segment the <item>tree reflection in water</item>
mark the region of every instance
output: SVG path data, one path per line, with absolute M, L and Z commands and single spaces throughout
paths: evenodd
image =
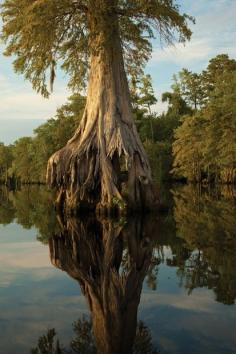
M 94 336 L 92 330 L 92 324 L 91 320 L 84 317 L 73 324 L 73 328 L 75 333 L 75 337 L 71 341 L 69 348 L 65 349 L 60 343 L 59 339 L 57 339 L 55 329 L 51 329 L 44 335 L 39 338 L 37 346 L 31 350 L 31 354 L 93 354 L 97 354 Z M 159 354 L 159 352 L 153 347 L 151 334 L 150 330 L 146 327 L 142 321 L 139 321 L 137 325 L 136 331 L 136 335 L 134 340 L 133 349 L 129 354 Z
M 63 231 L 59 234 L 53 236 L 49 241 L 51 260 L 54 265 L 67 273 L 74 279 L 78 281 L 90 308 L 94 335 L 97 349 L 97 353 L 106 354 L 131 353 L 136 333 L 137 321 L 137 313 L 143 282 L 152 258 L 153 250 L 153 243 L 152 236 L 156 230 L 156 223 L 148 218 L 134 218 L 126 222 L 122 220 L 98 220 L 91 218 L 79 219 L 71 218 L 62 223 Z M 151 348 L 146 348 L 146 353 L 154 353 Z M 147 332 L 140 328 L 140 335 Z
M 52 192 L 43 186 L 34 185 L 32 186 L 22 186 L 22 188 L 14 191 L 10 191 L 2 186 L 0 186 L 0 224 L 6 225 L 15 221 L 26 229 L 34 227 L 38 230 L 37 239 L 43 243 L 47 243 L 52 234 L 59 230 L 59 226 L 53 204 L 55 198 Z
M 174 267 L 181 286 L 190 294 L 196 288 L 203 287 L 213 290 L 217 301 L 229 305 L 234 303 L 236 296 L 236 276 L 235 272 L 236 256 L 236 196 L 235 189 L 212 190 L 204 192 L 192 186 L 177 188 L 173 191 L 174 207 L 172 212 L 158 217 L 158 221 L 150 219 L 113 220 L 75 219 L 62 220 L 57 218 L 52 206 L 53 196 L 44 188 L 35 186 L 11 193 L 5 189 L 0 189 L 0 224 L 8 224 L 15 220 L 25 228 L 36 227 L 38 231 L 37 239 L 46 244 L 49 243 L 52 263 L 78 281 L 89 304 L 97 347 L 102 353 L 127 353 L 137 338 L 147 339 L 151 349 L 140 352 L 134 344 L 134 353 L 152 353 L 150 331 L 143 325 L 143 330 L 137 330 L 137 310 L 143 281 L 146 274 L 146 283 L 151 289 L 156 290 L 159 264 L 164 263 L 169 267 Z M 84 337 L 90 322 L 81 322 L 76 333 L 76 340 Z M 90 336 L 86 346 L 88 351 L 89 343 L 93 343 Z
M 180 280 L 180 285 L 184 287 L 191 293 L 195 288 L 206 287 L 213 290 L 216 295 L 216 300 L 225 304 L 233 304 L 236 297 L 236 276 L 235 272 L 236 256 L 236 190 L 226 186 L 218 190 L 214 189 L 203 193 L 199 188 L 187 185 L 173 190 L 174 206 L 173 212 L 159 218 L 158 231 L 158 238 L 151 242 L 159 254 L 155 250 L 155 257 L 152 257 L 147 275 L 147 284 L 151 289 L 156 290 L 158 264 L 165 261 L 168 266 L 177 268 L 177 274 Z M 43 187 L 34 186 L 32 187 L 23 187 L 20 191 L 10 192 L 4 188 L 0 188 L 0 224 L 8 224 L 15 220 L 25 228 L 35 227 L 38 231 L 37 239 L 44 243 L 48 243 L 52 234 L 59 234 L 61 230 L 52 203 L 55 197 Z M 126 234 L 127 225 L 115 224 L 108 226 L 106 222 L 92 225 L 90 221 L 89 231 L 103 228 L 112 230 L 103 231 L 106 233 L 111 232 Z M 119 244 L 121 238 L 123 243 L 132 243 L 128 236 L 117 238 L 116 242 L 112 241 L 118 252 L 123 247 Z M 169 247 L 173 254 L 165 258 L 162 251 L 164 247 Z M 75 233 L 72 226 L 68 225 L 68 229 Z M 127 255 L 123 251 L 123 263 Z M 135 231 L 134 226 L 130 226 L 134 233 L 140 233 Z M 69 232 L 63 224 L 64 232 Z M 99 246 L 104 250 L 104 245 Z
M 1 189 L 0 187 L 0 224 L 6 225 L 11 223 L 12 222 L 13 222 L 15 215 L 15 209 L 10 199 L 10 195 L 9 191 L 6 187 L 2 187 Z
M 201 287 L 206 287 L 213 290 L 216 295 L 216 300 L 229 305 L 234 303 L 236 296 L 236 275 L 235 271 L 236 257 L 236 217 L 235 190 L 231 188 L 223 189 L 224 194 L 221 197 L 214 189 L 214 196 L 210 193 L 200 191 L 192 186 L 185 186 L 178 191 L 174 191 L 174 217 L 176 224 L 176 236 L 183 240 L 182 249 L 186 250 L 175 261 L 174 266 L 178 267 L 178 274 L 180 279 L 181 285 L 188 289 L 190 294 L 193 289 Z

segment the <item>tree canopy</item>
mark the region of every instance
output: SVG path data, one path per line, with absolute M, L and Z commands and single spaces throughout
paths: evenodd
M 58 109 L 55 116 L 51 118 L 34 130 L 34 137 L 24 137 L 20 138 L 11 145 L 7 146 L 0 142 L 0 181 L 8 185 L 9 179 L 12 180 L 14 186 L 16 184 L 16 180 L 22 183 L 44 183 L 48 159 L 54 151 L 63 147 L 67 141 L 73 134 L 81 118 L 85 103 L 85 97 L 78 94 L 74 94 L 68 98 L 67 102 Z
M 173 172 L 177 175 L 186 177 L 191 181 L 199 182 L 203 180 L 208 183 L 214 181 L 220 181 L 224 183 L 236 183 L 236 177 L 236 107 L 235 102 L 236 88 L 236 60 L 230 58 L 226 55 L 219 55 L 211 60 L 208 67 L 201 75 L 201 81 L 199 85 L 205 92 L 205 99 L 201 107 L 194 115 L 184 117 L 181 125 L 175 130 L 175 141 L 173 145 L 173 153 L 174 157 Z
M 182 72 L 191 77 L 196 74 L 183 70 L 175 76 L 172 91 L 163 93 L 162 98 L 168 105 L 168 110 L 160 115 L 148 110 L 156 101 L 151 79 L 149 75 L 140 76 L 137 80 L 130 79 L 130 88 L 135 121 L 139 134 L 148 154 L 155 179 L 159 181 L 185 177 L 190 181 L 221 182 L 233 183 L 235 179 L 235 134 L 236 125 L 235 114 L 236 110 L 235 105 L 235 60 L 229 58 L 225 53 L 211 59 L 207 68 L 198 74 L 199 82 L 199 87 L 195 87 L 196 91 L 202 90 L 203 98 L 196 109 L 187 97 L 186 91 L 193 95 L 191 85 L 185 85 L 186 79 Z M 82 116 L 86 98 L 78 94 L 74 94 L 68 98 L 67 102 L 58 109 L 56 116 L 50 119 L 35 130 L 34 138 L 20 139 L 10 146 L 0 145 L 0 181 L 5 182 L 8 178 L 13 176 L 20 178 L 22 182 L 44 182 L 47 160 L 54 151 L 61 148 L 71 136 Z M 168 173 L 173 169 L 173 175 Z M 220 66 L 222 71 L 217 71 Z
M 14 55 L 14 67 L 16 72 L 23 73 L 26 79 L 32 82 L 33 88 L 45 96 L 49 95 L 48 83 L 52 85 L 55 77 L 56 67 L 60 66 L 69 76 L 69 86 L 78 90 L 86 84 L 89 62 L 89 57 L 93 49 L 92 42 L 99 31 L 109 30 L 109 23 L 101 20 L 106 15 L 113 12 L 118 16 L 120 34 L 126 68 L 129 73 L 135 75 L 140 72 L 151 54 L 152 46 L 151 41 L 157 33 L 166 41 L 171 42 L 175 39 L 182 41 L 190 38 L 191 32 L 187 24 L 187 20 L 193 20 L 190 16 L 180 13 L 179 7 L 174 0 L 95 0 L 4 0 L 1 6 L 1 12 L 3 23 L 3 28 L 1 36 L 7 45 L 5 54 L 9 56 Z M 95 17 L 98 21 L 95 29 L 91 25 L 90 17 Z
M 159 198 L 153 185 L 150 165 L 134 124 L 127 78 L 127 74 L 137 78 L 151 54 L 153 38 L 158 34 L 161 40 L 171 43 L 175 40 L 182 42 L 190 39 L 191 31 L 187 23 L 194 19 L 180 12 L 180 8 L 175 0 L 65 0 L 59 2 L 55 0 L 5 0 L 1 6 L 1 12 L 3 23 L 2 38 L 6 45 L 5 55 L 14 56 L 14 69 L 28 79 L 36 91 L 47 97 L 52 89 L 58 65 L 68 75 L 70 87 L 78 92 L 88 85 L 86 104 L 81 122 L 74 135 L 63 148 L 54 153 L 48 161 L 46 179 L 49 186 L 58 188 L 59 194 L 57 200 L 58 207 L 73 212 L 85 209 L 108 212 L 126 210 L 149 210 L 159 204 Z M 150 91 L 150 83 L 146 81 L 144 96 Z M 151 92 L 148 99 L 152 105 L 155 101 L 155 97 Z M 150 121 L 153 140 L 154 138 L 152 121 Z M 150 104 L 143 103 L 150 111 Z

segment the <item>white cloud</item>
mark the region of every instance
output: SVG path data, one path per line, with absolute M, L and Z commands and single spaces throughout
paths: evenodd
M 235 43 L 236 31 L 235 19 L 236 7 L 236 1 L 227 0 L 209 1 L 207 4 L 205 0 L 200 0 L 197 7 L 191 6 L 186 0 L 184 4 L 188 7 L 187 12 L 196 16 L 196 24 L 191 26 L 193 34 L 191 40 L 184 45 L 179 43 L 174 46 L 169 46 L 162 48 L 158 48 L 154 49 L 152 59 L 155 63 L 162 62 L 168 62 L 183 66 L 201 62 L 202 66 L 206 64 L 210 58 L 220 53 L 227 53 L 231 56 L 236 56 L 236 47 Z
M 56 109 L 64 103 L 68 94 L 63 92 L 58 92 L 52 95 L 51 99 L 46 99 L 32 92 L 20 92 L 15 92 L 10 95 L 6 95 L 0 98 L 0 118 L 14 119 L 17 117 L 27 119 L 47 119 L 55 115 Z
M 0 252 L 0 259 L 1 269 L 5 268 L 9 270 L 16 269 L 31 269 L 38 268 L 36 269 L 45 268 L 50 268 L 51 266 L 49 255 L 48 247 L 46 247 L 38 242 L 33 241 L 24 242 L 20 243 L 19 242 L 2 244 Z
M 176 63 L 182 65 L 197 60 L 202 60 L 209 56 L 211 52 L 211 47 L 207 40 L 201 39 L 189 42 L 185 45 L 179 43 L 174 46 L 169 46 L 162 49 L 158 48 L 153 51 L 152 60 L 157 61 L 167 61 Z
M 196 27 L 198 33 L 203 36 L 215 35 L 219 33 L 223 33 L 229 29 L 235 31 L 235 22 L 236 4 L 235 0 L 224 0 L 212 1 L 207 4 L 205 0 L 199 0 L 202 4 L 202 8 L 199 15 L 196 19 L 196 26 L 193 26 L 193 33 Z M 220 40 L 222 37 L 216 36 L 215 40 Z
M 195 289 L 191 296 L 187 295 L 187 293 L 183 291 L 177 294 L 159 293 L 157 297 L 155 292 L 142 293 L 141 303 L 146 307 L 162 306 L 161 305 L 172 307 L 178 309 L 184 310 L 204 312 L 208 313 L 212 313 L 216 311 L 215 307 L 215 303 L 214 303 L 212 298 L 212 294 L 205 291 L 201 289 Z
M 153 106 L 152 110 L 155 112 L 158 112 L 156 113 L 160 114 L 167 111 L 168 104 L 166 102 L 162 102 L 161 100 L 159 101 L 154 105 Z
M 17 118 L 32 119 L 47 119 L 55 115 L 56 109 L 64 103 L 69 95 L 69 92 L 66 87 L 60 87 L 56 88 L 54 93 L 52 93 L 51 97 L 48 99 L 43 98 L 40 94 L 35 93 L 28 83 L 24 83 L 24 82 L 20 85 L 16 85 L 5 76 L 0 74 L 0 119 L 13 119 Z

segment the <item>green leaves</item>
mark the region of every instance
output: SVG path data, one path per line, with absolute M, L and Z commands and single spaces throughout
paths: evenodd
M 83 113 L 85 102 L 85 98 L 77 93 L 68 98 L 68 101 L 58 109 L 55 117 L 48 120 L 48 121 L 41 125 L 34 131 L 35 135 L 34 137 L 26 137 L 18 139 L 12 146 L 6 146 L 0 143 L 0 181 L 6 181 L 8 177 L 12 177 L 14 176 L 24 183 L 40 182 L 44 183 L 45 181 L 47 162 L 50 156 L 57 150 L 61 149 L 71 137 L 75 131 L 78 125 Z
M 225 183 L 236 183 L 236 103 L 235 99 L 236 93 L 236 60 L 230 60 L 226 55 L 220 55 L 211 60 L 207 70 L 203 72 L 204 76 L 204 83 L 198 88 L 207 87 L 207 98 L 202 109 L 197 112 L 192 116 L 187 116 L 180 127 L 175 130 L 175 141 L 173 144 L 174 163 L 172 172 L 178 176 L 183 176 L 192 181 L 198 182 L 204 180 L 207 182 L 218 181 Z
M 77 92 L 86 86 L 89 67 L 89 58 L 95 42 L 94 38 L 101 32 L 108 31 L 112 37 L 112 28 L 111 15 L 117 19 L 127 73 L 136 75 L 141 74 L 144 66 L 150 57 L 152 48 L 151 40 L 157 33 L 164 41 L 171 42 L 175 40 L 184 41 L 190 38 L 191 32 L 187 25 L 188 20 L 193 20 L 189 16 L 180 14 L 179 7 L 171 0 L 139 0 L 135 1 L 125 0 L 120 0 L 116 2 L 100 0 L 94 1 L 80 0 L 76 1 L 68 0 L 3 0 L 1 7 L 1 14 L 3 22 L 1 37 L 6 44 L 5 55 L 14 57 L 13 64 L 15 71 L 21 74 L 32 83 L 33 88 L 44 96 L 48 97 L 53 84 L 56 73 L 56 67 L 59 67 L 69 75 L 69 86 Z M 97 26 L 91 26 L 92 21 Z M 102 48 L 97 47 L 98 51 Z
M 15 71 L 24 75 L 27 80 L 31 81 L 33 88 L 47 98 L 49 94 L 48 84 L 52 84 L 54 80 L 56 63 L 61 63 L 65 65 L 64 68 L 67 72 L 71 70 L 63 59 L 66 55 L 66 58 L 71 57 L 72 45 L 74 50 L 80 49 L 81 60 L 87 51 L 86 42 L 84 38 L 86 35 L 83 26 L 84 19 L 82 20 L 83 16 L 79 10 L 73 6 L 73 1 L 65 0 L 59 2 L 55 0 L 36 0 L 32 1 L 26 0 L 10 0 L 2 2 L 1 13 L 3 21 L 3 28 L 1 36 L 7 46 L 5 51 L 5 55 L 12 56 L 16 56 L 13 62 Z M 83 81 L 86 78 L 80 76 L 77 78 Z M 74 56 L 70 61 L 72 66 L 74 58 Z M 77 67 L 83 64 L 79 61 Z M 77 55 L 76 60 L 79 60 Z
M 8 170 L 12 163 L 13 158 L 12 151 L 12 146 L 6 146 L 2 143 L 0 141 L 0 181 L 2 182 L 6 182 L 8 175 Z
M 174 83 L 172 87 L 175 92 L 179 92 L 179 93 L 185 101 L 189 107 L 193 108 L 195 110 L 199 108 L 204 104 L 204 100 L 206 99 L 206 93 L 204 89 L 203 84 L 202 76 L 201 74 L 193 73 L 190 71 L 186 69 L 182 69 L 179 73 L 178 75 L 174 75 Z

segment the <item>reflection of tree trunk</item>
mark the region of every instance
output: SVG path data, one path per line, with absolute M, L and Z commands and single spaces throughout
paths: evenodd
M 88 302 L 92 315 L 93 329 L 99 354 L 110 354 L 131 353 L 136 331 L 137 319 L 137 310 L 144 278 L 151 260 L 152 248 L 150 240 L 148 236 L 154 234 L 150 229 L 153 224 L 149 223 L 149 233 L 142 220 L 135 220 L 127 225 L 122 225 L 113 221 L 107 221 L 98 222 L 90 219 L 86 222 L 73 219 L 69 219 L 63 233 L 52 238 L 49 243 L 50 248 L 51 260 L 54 265 L 67 272 L 70 276 L 79 281 L 82 290 Z
M 148 161 L 137 132 L 133 118 L 129 92 L 124 66 L 118 27 L 118 20 L 116 16 L 105 19 L 112 26 L 93 37 L 93 47 L 90 62 L 90 74 L 85 111 L 80 125 L 72 139 L 70 139 L 66 146 L 51 157 L 48 164 L 47 177 L 48 183 L 58 187 L 61 192 L 57 203 L 65 205 L 66 209 L 70 211 L 81 209 L 99 209 L 107 212 L 111 209 L 115 210 L 126 209 L 149 209 L 158 203 L 153 190 L 150 167 Z M 122 168 L 126 175 L 126 185 L 125 194 L 122 187 Z M 90 26 L 96 26 L 96 19 L 91 19 Z

